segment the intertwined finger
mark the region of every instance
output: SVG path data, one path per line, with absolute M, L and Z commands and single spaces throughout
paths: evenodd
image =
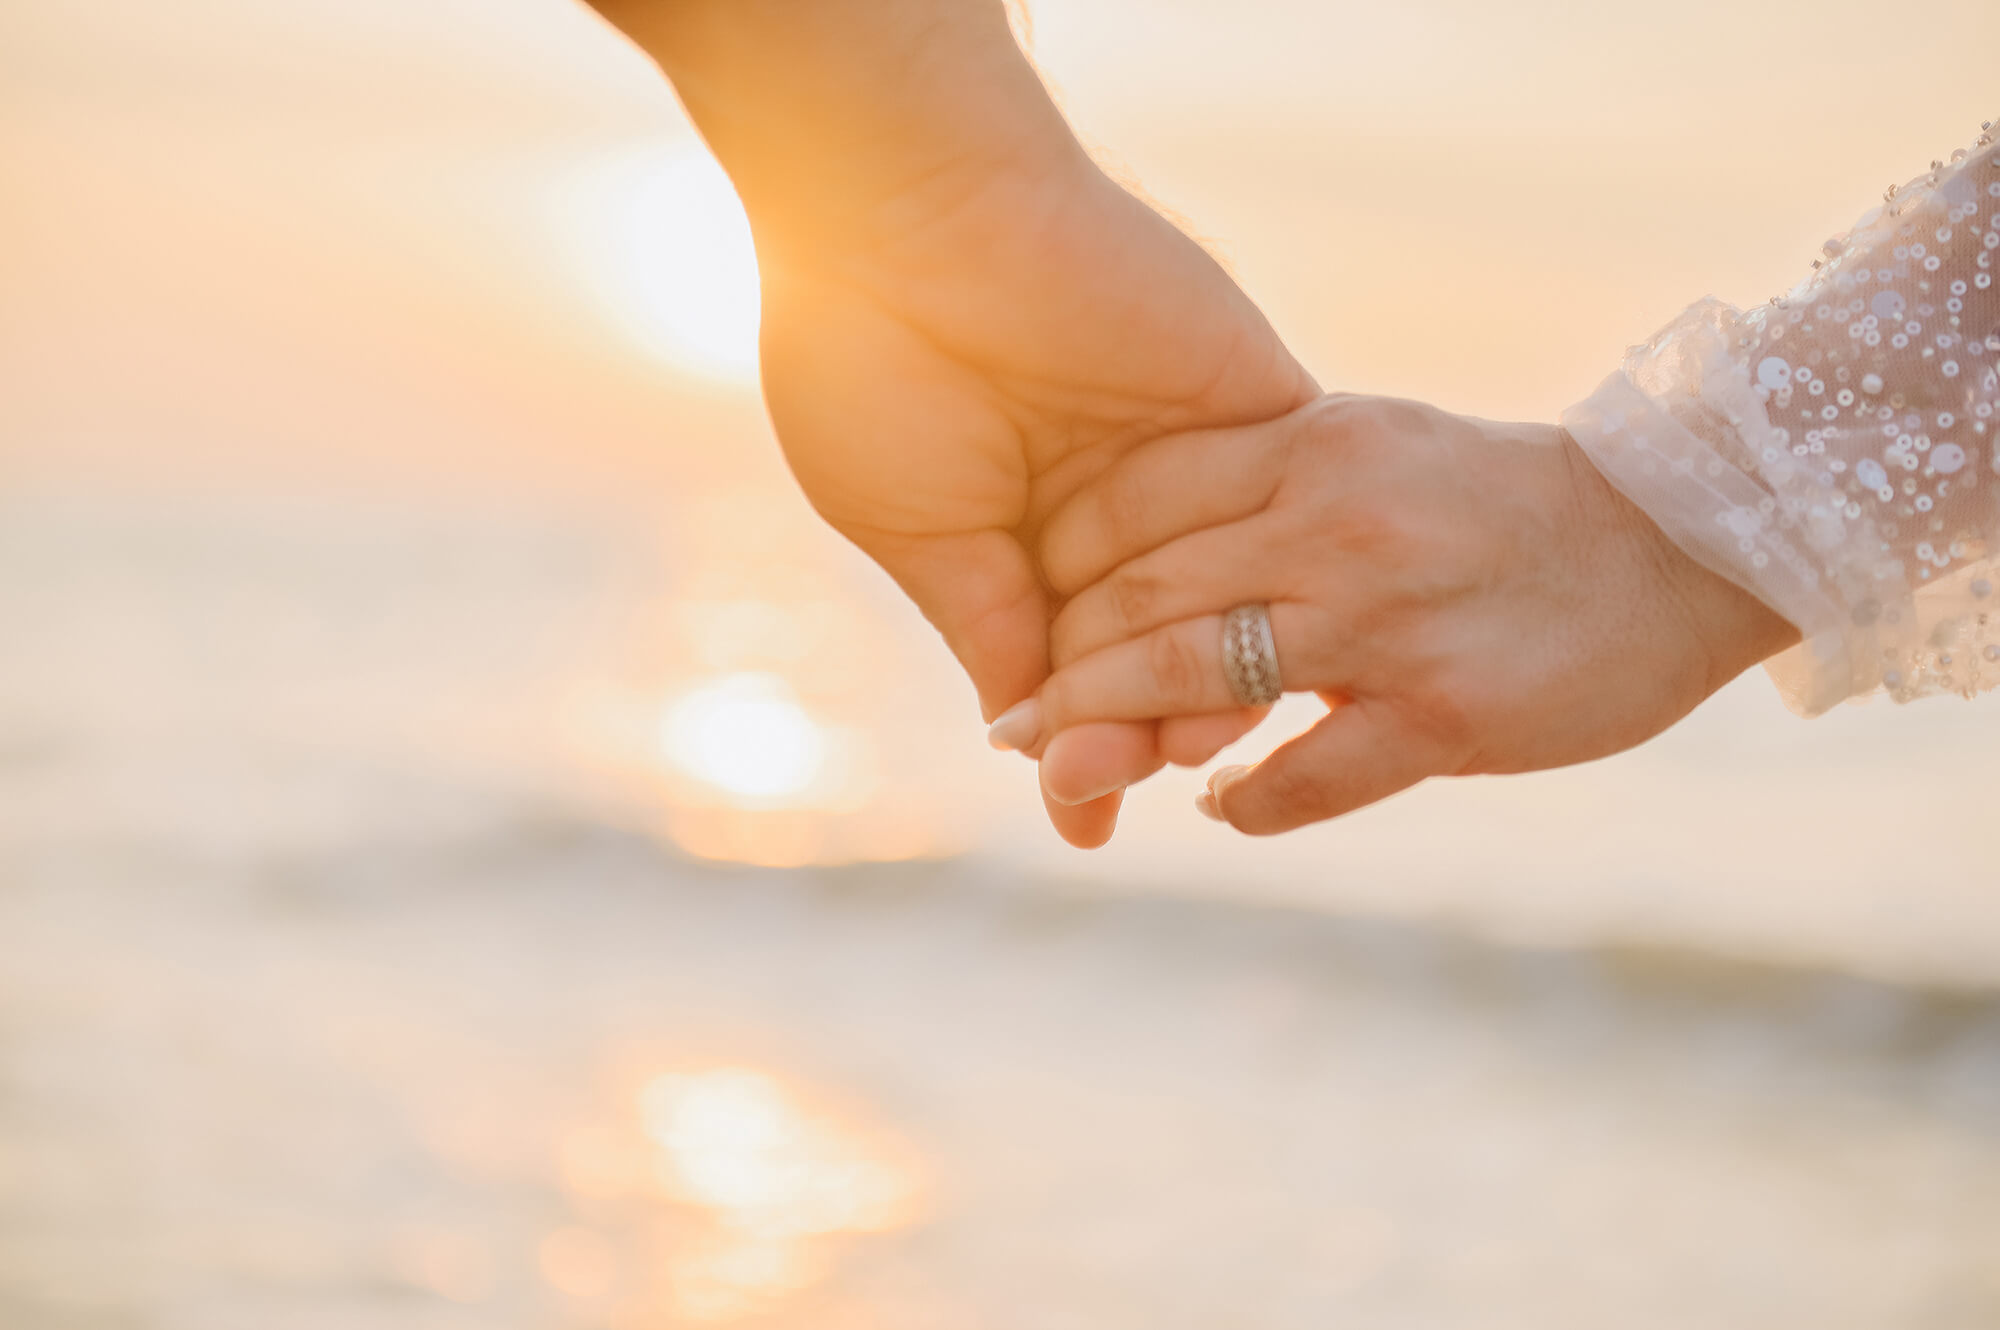
M 1087 807 L 1156 773 L 1164 764 L 1158 752 L 1155 725 L 1136 723 L 1096 723 L 1080 725 L 1050 737 L 1039 763 L 1041 789 L 1053 820 L 1057 810 Z M 1081 819 L 1067 818 L 1065 824 Z
M 1051 736 L 1040 756 L 1041 785 L 1053 819 L 1055 806 L 1066 810 L 1089 806 L 1106 798 L 1106 791 L 1118 791 L 1147 779 L 1164 765 L 1199 766 L 1242 737 L 1268 713 L 1262 709 L 1242 709 L 1218 714 L 1168 718 L 1156 726 L 1126 722 L 1083 723 Z M 1083 834 L 1086 829 L 1082 818 L 1069 817 L 1062 824 Z M 1073 845 L 1084 843 L 1064 830 Z
M 1382 704 L 1363 701 L 1340 704 L 1308 732 L 1281 746 L 1255 767 L 1220 770 L 1211 779 L 1205 809 L 1248 835 L 1271 835 L 1339 816 L 1391 796 L 1449 768 L 1448 756 L 1438 743 L 1401 722 L 1394 711 Z
M 1243 706 L 1230 689 L 1223 663 L 1221 615 L 1209 615 L 1179 622 L 1100 650 L 1055 672 L 1038 695 L 1043 733 L 1051 735 L 1084 722 L 1126 720 L 1236 712 Z M 1319 615 L 1303 607 L 1280 602 L 1269 607 L 1280 675 L 1291 690 L 1340 688 L 1347 680 L 1322 663 L 1326 654 L 1316 650 L 1304 653 L 1288 650 L 1287 642 L 1318 642 L 1328 635 Z
M 916 536 L 846 528 L 844 532 L 894 579 L 942 636 L 975 685 L 983 712 L 990 718 L 1032 693 L 1047 675 L 1048 600 L 1026 549 L 1013 535 L 995 530 Z
M 1076 493 L 1051 517 L 1042 534 L 1038 550 L 1044 575 L 1060 594 L 1074 594 L 1122 563 L 1189 532 L 1247 517 L 1267 505 L 1283 477 L 1289 436 L 1294 430 L 1288 418 L 1259 425 L 1170 436 L 1136 449 Z
M 1243 521 L 1196 531 L 1122 564 L 1079 593 L 1061 609 L 1049 631 L 1051 662 L 1058 668 L 1118 642 L 1140 636 L 1162 626 L 1204 614 L 1225 612 L 1236 605 L 1281 599 L 1292 590 L 1287 562 L 1276 554 L 1285 545 L 1271 518 L 1259 515 Z
M 1257 707 L 1204 715 L 1167 717 L 1158 722 L 1157 751 L 1163 762 L 1182 767 L 1201 766 L 1254 729 L 1269 713 L 1269 708 Z
M 995 531 L 914 537 L 867 531 L 847 533 L 896 580 L 940 632 L 971 678 L 988 719 L 1030 695 L 1047 675 L 1048 598 L 1024 547 L 1011 534 Z M 1123 796 L 1107 785 L 1097 798 L 1068 804 L 1046 801 L 1052 824 L 1067 843 L 1092 849 L 1110 840 Z M 1128 732 L 1114 739 L 1116 750 L 1154 752 L 1157 728 L 1147 723 L 1100 727 Z

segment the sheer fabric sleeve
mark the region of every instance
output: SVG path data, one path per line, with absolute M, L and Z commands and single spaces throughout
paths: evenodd
M 1694 558 L 1753 593 L 1799 628 L 1805 640 L 1767 665 L 1788 703 L 1806 715 L 1878 690 L 1902 700 L 1944 691 L 1970 695 L 2000 684 L 2000 331 L 2000 145 L 1991 124 L 1976 144 L 1888 195 L 1847 234 L 1828 242 L 1811 275 L 1789 294 L 1747 313 L 1710 298 L 1697 303 L 1641 347 L 1590 398 L 1565 412 L 1563 423 L 1607 478 Z

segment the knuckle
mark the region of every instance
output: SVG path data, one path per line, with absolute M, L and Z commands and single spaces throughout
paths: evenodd
M 1098 506 L 1101 528 L 1120 552 L 1144 543 L 1146 523 L 1151 506 L 1143 485 L 1134 474 L 1127 472 L 1110 476 L 1099 495 Z
M 1301 432 L 1335 434 L 1343 432 L 1354 418 L 1366 410 L 1370 398 L 1352 393 L 1329 393 L 1319 398 L 1295 415 L 1295 419 L 1301 427 Z
M 1341 550 L 1348 555 L 1361 557 L 1375 563 L 1394 565 L 1406 561 L 1414 542 L 1413 535 L 1400 515 L 1393 510 L 1379 507 L 1359 507 L 1343 512 L 1331 531 Z
M 1279 448 L 1287 474 L 1295 468 L 1312 463 L 1316 458 L 1338 452 L 1350 430 L 1349 422 L 1354 412 L 1351 398 L 1323 397 L 1294 415 L 1291 428 L 1283 435 Z
M 1170 705 L 1187 705 L 1199 700 L 1203 690 L 1205 663 L 1196 649 L 1178 633 L 1165 631 L 1153 634 L 1148 643 L 1149 667 L 1162 698 Z
M 1364 439 L 1375 432 L 1381 399 L 1357 394 L 1331 394 L 1320 399 L 1299 413 L 1296 420 L 1298 427 L 1293 436 L 1295 442 L 1316 446 L 1344 447 Z
M 1042 731 L 1043 735 L 1055 735 L 1067 729 L 1076 721 L 1077 704 L 1070 688 L 1060 674 L 1048 680 L 1037 695 L 1041 708 Z
M 1106 593 L 1112 610 L 1121 624 L 1129 629 L 1147 625 L 1160 601 L 1163 589 L 1157 578 L 1136 570 L 1121 570 L 1105 580 Z
M 1285 487 L 1303 486 L 1314 490 L 1327 479 L 1330 468 L 1337 468 L 1342 481 L 1333 492 L 1340 493 L 1356 488 L 1356 471 L 1373 466 L 1384 455 L 1386 435 L 1381 419 L 1382 405 L 1379 399 L 1349 395 L 1326 397 L 1299 412 L 1281 446 Z
M 1059 671 L 1087 654 L 1084 646 L 1089 637 L 1078 615 L 1067 608 L 1052 622 L 1049 632 L 1049 645 L 1050 663 L 1053 669 Z
M 1356 395 L 1333 395 L 1306 409 L 1295 443 L 1336 451 L 1348 461 L 1394 456 L 1406 440 L 1435 433 L 1435 410 L 1423 404 L 1394 398 Z

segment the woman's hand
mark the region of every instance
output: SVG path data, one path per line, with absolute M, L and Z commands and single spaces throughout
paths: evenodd
M 1052 628 L 1056 672 L 1037 695 L 1045 787 L 1058 795 L 1107 780 L 1096 745 L 1069 747 L 1065 731 L 1085 723 L 1219 712 L 1235 706 L 1222 668 L 1220 615 L 1239 603 L 1268 603 L 1285 688 L 1320 693 L 1332 712 L 1253 769 L 1225 768 L 1212 777 L 1202 810 L 1252 834 L 1275 833 L 1360 808 L 1433 775 L 1517 772 L 1583 762 L 1629 748 L 1667 728 L 1739 672 L 1797 639 L 1796 630 L 1748 593 L 1693 563 L 1606 482 L 1557 427 L 1492 424 L 1401 401 L 1333 395 L 1270 424 L 1161 439 L 1132 452 L 1080 490 L 1047 525 L 1040 552 L 1053 587 L 1071 597 Z M 1205 761 L 1212 753 L 1182 752 L 1175 759 Z

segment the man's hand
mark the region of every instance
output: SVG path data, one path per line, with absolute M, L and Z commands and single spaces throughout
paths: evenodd
M 1047 631 L 1054 606 L 1029 550 L 1044 517 L 1128 449 L 1171 432 L 1268 420 L 1309 401 L 1314 387 L 1251 303 L 1203 249 L 1104 175 L 1078 146 L 1014 43 L 998 0 L 628 0 L 599 6 L 659 58 L 746 200 L 764 274 L 764 392 L 787 457 L 816 509 L 881 564 L 922 608 L 970 673 L 989 718 L 1030 695 L 1048 673 Z M 1080 735 L 1124 771 L 1158 766 L 1156 727 L 1122 723 Z M 1060 831 L 1075 844 L 1102 844 L 1115 823 L 1118 795 L 1048 808 Z
M 765 384 L 772 415 L 793 467 L 818 510 L 887 569 L 939 628 L 978 686 L 988 718 L 1032 693 L 1048 672 L 1046 637 L 1053 606 L 1028 550 L 1040 522 L 1061 500 L 1128 449 L 1178 427 L 1262 419 L 1310 394 L 1310 385 L 1257 314 L 1204 252 L 1086 164 L 1049 173 L 996 176 L 920 228 L 834 266 L 776 264 L 766 281 Z M 1076 805 L 1049 804 L 1060 831 L 1079 844 L 1102 843 L 1116 819 L 1117 795 Z M 1142 772 L 1158 766 L 1152 725 L 1094 727 L 1087 741 Z

